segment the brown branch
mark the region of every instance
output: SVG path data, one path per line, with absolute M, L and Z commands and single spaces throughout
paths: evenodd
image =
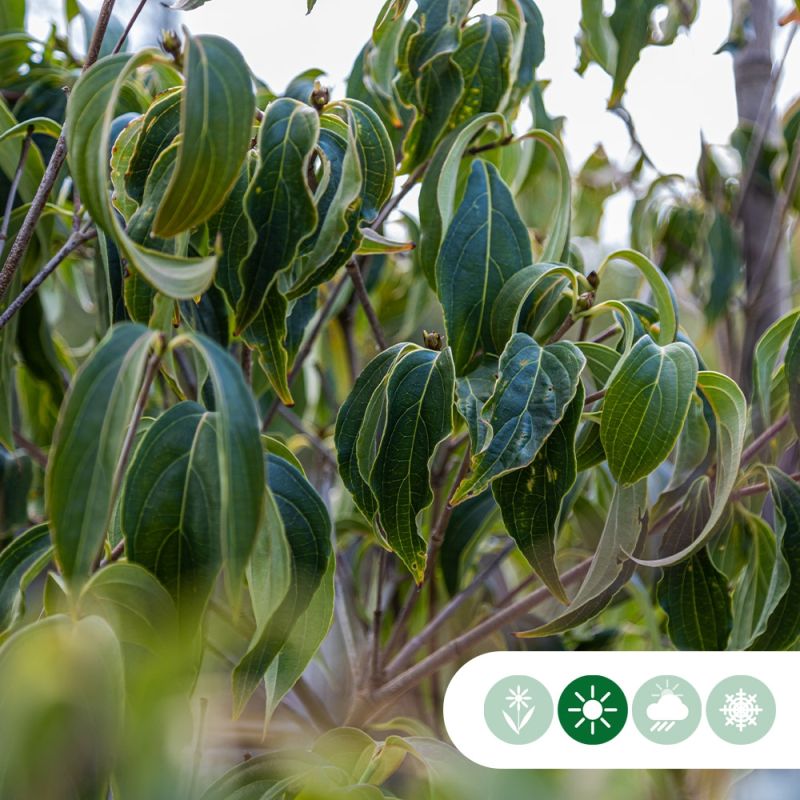
M 752 460 L 766 444 L 785 428 L 789 422 L 789 414 L 785 414 L 759 435 L 743 452 L 741 457 L 740 466 L 744 466 Z
M 140 1 L 137 7 L 134 11 L 119 39 L 112 50 L 112 54 L 116 54 L 121 51 L 131 30 L 144 8 L 148 0 L 140 0 Z
M 392 197 L 384 206 L 376 218 L 371 224 L 374 230 L 378 230 L 386 221 L 390 215 L 397 207 L 420 179 L 427 168 L 429 162 L 423 162 L 411 173 L 401 187 L 397 194 Z
M 386 672 L 391 675 L 397 675 L 402 668 L 406 666 L 417 652 L 434 637 L 439 630 L 485 582 L 489 575 L 499 568 L 510 552 L 514 549 L 515 545 L 511 543 L 503 548 L 474 578 L 467 587 L 453 597 L 425 627 L 421 632 L 408 641 L 386 667 Z
M 541 587 L 529 595 L 494 613 L 470 630 L 452 640 L 407 670 L 394 677 L 382 687 L 370 695 L 359 698 L 349 717 L 349 723 L 358 723 L 370 718 L 381 709 L 398 698 L 446 664 L 467 652 L 486 638 L 553 596 L 546 587 Z M 587 558 L 563 574 L 561 578 L 563 585 L 569 585 L 583 578 L 588 571 L 592 562 L 592 558 Z
M 65 133 L 62 129 L 40 184 L 36 191 L 0 274 L 0 300 L 5 296 L 26 252 L 51 192 L 58 178 L 61 168 L 66 160 L 67 148 Z M 104 0 L 88 50 L 83 69 L 85 73 L 97 59 L 116 0 Z
M 356 259 L 351 259 L 347 264 L 347 272 L 354 286 L 356 293 L 369 322 L 376 343 L 381 351 L 386 350 L 388 345 L 381 325 L 373 306 L 372 305 L 364 282 L 360 267 Z
M 68 256 L 84 244 L 97 236 L 96 231 L 92 230 L 73 233 L 66 242 L 53 257 L 24 288 L 20 294 L 10 303 L 0 317 L 0 331 L 4 328 L 14 316 L 35 293 L 42 284 Z
M 591 405 L 604 397 L 607 391 L 608 390 L 604 388 L 586 396 L 584 404 L 584 407 Z
M 48 459 L 44 452 L 34 443 L 30 441 L 19 432 L 14 429 L 13 434 L 14 441 L 16 445 L 26 451 L 33 461 L 43 468 L 47 468 Z
M 17 167 L 10 186 L 2 222 L 0 226 L 0 256 L 2 256 L 8 236 L 14 203 L 32 142 L 32 128 L 29 128 L 22 143 L 20 156 Z
M 322 440 L 308 428 L 298 416 L 290 409 L 280 405 L 278 409 L 278 414 L 296 431 L 308 440 L 314 450 L 330 465 L 336 468 L 337 464 L 335 459 Z

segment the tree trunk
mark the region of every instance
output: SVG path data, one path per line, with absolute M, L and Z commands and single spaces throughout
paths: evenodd
M 785 248 L 782 241 L 772 259 L 765 247 L 778 203 L 775 187 L 763 179 L 756 170 L 742 200 L 740 215 L 742 227 L 746 293 L 744 326 L 738 380 L 747 395 L 751 391 L 754 348 L 759 338 L 768 327 L 784 313 L 788 296 L 788 270 Z M 747 28 L 747 44 L 734 54 L 734 70 L 739 123 L 745 129 L 752 128 L 761 117 L 768 125 L 767 143 L 774 133 L 775 111 L 771 106 L 768 116 L 763 114 L 762 105 L 770 92 L 772 67 L 772 41 L 776 26 L 774 0 L 749 0 L 750 24 Z

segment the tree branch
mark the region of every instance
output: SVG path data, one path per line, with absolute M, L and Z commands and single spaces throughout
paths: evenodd
M 381 351 L 386 350 L 388 345 L 382 327 L 369 297 L 358 262 L 354 257 L 347 264 L 347 271 L 354 286 L 356 293 L 368 319 L 376 343 Z
M 88 231 L 73 233 L 66 242 L 53 257 L 23 289 L 19 295 L 10 303 L 0 317 L 0 331 L 4 328 L 14 316 L 35 293 L 42 284 L 68 256 L 84 244 L 97 236 L 96 231 L 93 229 Z
M 23 141 L 21 148 L 20 158 L 14 175 L 9 190 L 2 223 L 0 226 L 0 257 L 2 256 L 8 236 L 14 203 L 32 142 L 32 128 L 29 128 Z

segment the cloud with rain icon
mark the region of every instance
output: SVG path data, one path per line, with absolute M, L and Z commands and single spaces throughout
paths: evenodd
M 689 714 L 689 709 L 678 694 L 668 687 L 660 690 L 657 701 L 648 705 L 646 712 L 647 718 L 654 723 L 649 731 L 658 733 L 670 731 L 677 723 L 686 720 Z

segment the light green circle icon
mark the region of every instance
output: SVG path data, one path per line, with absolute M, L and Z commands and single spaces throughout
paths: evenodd
M 606 743 L 615 737 L 623 728 L 627 720 L 628 706 L 624 693 L 618 685 L 604 676 L 586 675 L 571 682 L 561 694 L 558 705 L 559 720 L 565 732 L 574 740 L 589 745 L 596 745 Z
M 496 683 L 488 693 L 484 703 L 484 715 L 487 726 L 496 737 L 507 743 L 519 745 L 531 743 L 543 735 L 551 723 L 554 709 L 552 700 L 546 688 L 536 680 L 526 675 L 512 675 Z
M 632 709 L 633 720 L 639 732 L 652 742 L 665 745 L 677 744 L 685 740 L 696 731 L 702 716 L 702 702 L 697 692 L 685 679 L 672 675 L 662 675 L 649 680 L 638 690 L 633 700 Z
M 717 684 L 710 694 L 706 706 L 706 714 L 712 730 L 722 739 L 733 744 L 750 744 L 758 741 L 768 733 L 774 723 L 776 715 L 776 704 L 771 691 L 763 682 L 751 676 L 738 675 L 729 677 Z

